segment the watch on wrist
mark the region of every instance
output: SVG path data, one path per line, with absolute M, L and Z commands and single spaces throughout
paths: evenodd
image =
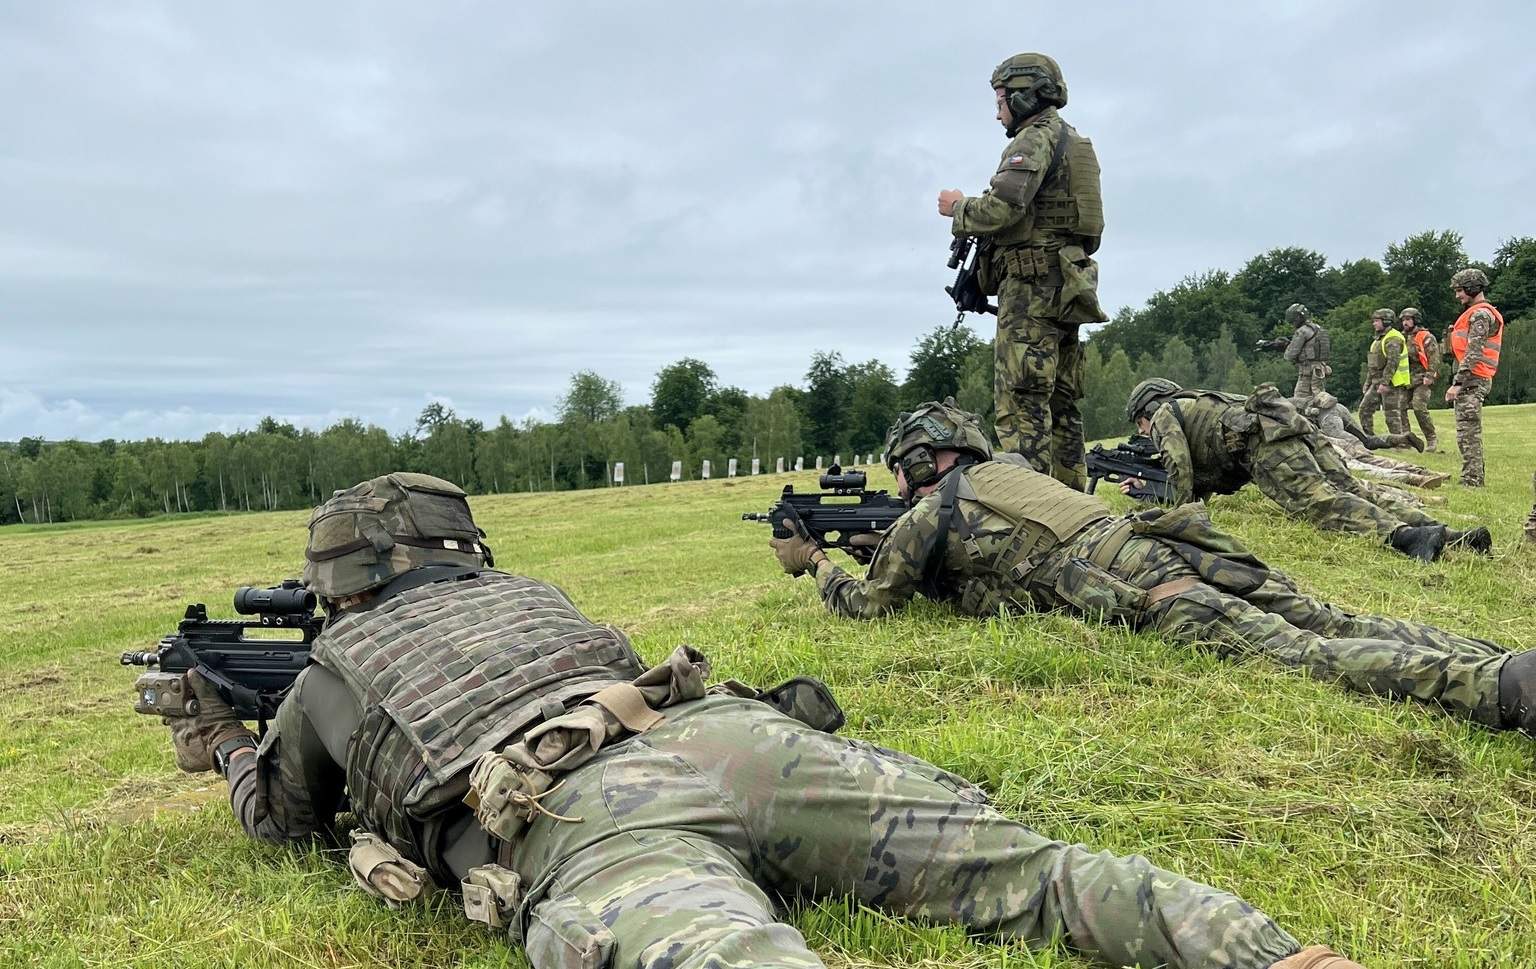
M 256 744 L 253 738 L 249 736 L 240 736 L 225 741 L 217 746 L 213 752 L 212 758 L 214 769 L 221 777 L 228 778 L 228 767 L 230 759 L 237 750 L 244 749 L 256 749 Z

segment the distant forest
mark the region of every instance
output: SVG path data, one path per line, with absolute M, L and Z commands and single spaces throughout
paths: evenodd
M 834 352 L 812 353 L 803 381 L 757 396 L 721 383 L 708 363 L 687 357 L 658 371 L 645 404 L 624 406 L 620 385 L 590 370 L 574 373 L 556 408 L 557 421 L 485 424 L 434 403 L 425 408 L 410 431 L 397 435 L 350 418 L 317 432 L 265 417 L 251 431 L 207 434 L 199 441 L 47 442 L 34 437 L 0 445 L 0 525 L 203 511 L 295 509 L 312 506 L 333 490 L 394 469 L 420 470 L 447 478 L 478 494 L 611 486 L 613 462 L 624 462 L 628 485 L 667 480 L 673 460 L 682 460 L 685 478 L 696 478 L 706 458 L 720 477 L 733 456 L 745 474 L 754 455 L 771 471 L 776 459 L 877 453 L 894 413 L 915 403 L 948 396 L 992 419 L 993 342 L 945 324 L 920 337 L 910 353 L 904 379 L 881 361 L 849 362 Z M 1092 332 L 1085 349 L 1085 423 L 1089 439 L 1124 435 L 1123 407 L 1131 386 L 1147 376 L 1165 376 L 1185 385 L 1243 392 L 1270 380 L 1289 392 L 1295 371 L 1276 354 L 1254 350 L 1258 340 L 1289 334 L 1282 315 L 1291 302 L 1304 302 L 1333 336 L 1332 391 L 1347 403 L 1358 402 L 1373 309 L 1418 306 L 1429 329 L 1440 337 L 1459 312 L 1447 282 L 1454 271 L 1469 264 L 1482 267 L 1492 280 L 1489 296 L 1508 321 L 1501 365 L 1489 403 L 1536 401 L 1536 237 L 1518 237 L 1501 244 L 1487 263 L 1469 260 L 1455 231 L 1429 231 L 1388 246 L 1381 260 L 1366 258 L 1329 266 L 1325 254 L 1297 247 L 1275 249 L 1250 259 L 1237 273 L 1213 270 L 1190 276 Z

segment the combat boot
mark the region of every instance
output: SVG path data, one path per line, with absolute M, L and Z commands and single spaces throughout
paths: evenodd
M 1507 729 L 1515 729 L 1536 737 L 1536 651 L 1525 651 L 1511 656 L 1501 667 L 1498 680 L 1498 699 L 1502 726 Z
M 1415 434 L 1410 431 L 1391 435 L 1389 439 L 1394 448 L 1403 448 L 1410 447 L 1420 452 L 1425 451 L 1425 442 Z
M 1428 473 L 1412 473 L 1404 480 L 1412 486 L 1427 489 L 1436 489 L 1450 477 L 1447 473 L 1439 472 L 1430 472 Z
M 1391 437 L 1371 434 L 1367 434 L 1364 438 L 1360 439 L 1366 448 L 1372 451 L 1386 449 L 1392 447 Z
M 1311 946 L 1272 964 L 1271 969 L 1366 969 L 1362 965 L 1338 954 L 1325 946 Z
M 1441 453 L 1436 436 L 1431 435 L 1425 438 L 1425 451 L 1429 453 Z
M 1492 555 L 1492 541 L 1491 534 L 1485 526 L 1479 526 L 1469 530 L 1446 529 L 1446 537 L 1445 548 L 1450 549 L 1469 549 L 1481 555 Z
M 1397 528 L 1390 536 L 1388 543 L 1395 551 L 1429 563 L 1438 559 L 1447 542 L 1447 528 L 1441 524 L 1418 526 L 1403 525 Z

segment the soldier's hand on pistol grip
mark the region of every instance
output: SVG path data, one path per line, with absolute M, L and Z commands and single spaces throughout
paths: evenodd
M 178 767 L 188 773 L 213 771 L 213 752 L 221 743 L 239 736 L 252 734 L 236 717 L 233 709 L 219 695 L 215 687 L 195 669 L 187 671 L 186 680 L 197 701 L 197 712 L 188 716 L 162 718 L 170 728 Z
M 1138 478 L 1124 478 L 1119 484 L 1119 489 L 1123 494 L 1130 495 L 1133 489 L 1139 489 L 1144 487 L 1144 482 Z
M 790 537 L 770 539 L 770 544 L 784 571 L 791 576 L 798 576 L 813 570 L 817 557 L 825 558 L 825 554 L 813 540 L 803 532 L 795 522 L 787 518 L 782 523 L 783 527 L 793 533 Z
M 873 560 L 875 550 L 884 536 L 876 533 L 864 533 L 852 536 L 849 540 L 850 547 L 849 554 L 858 564 L 867 565 Z

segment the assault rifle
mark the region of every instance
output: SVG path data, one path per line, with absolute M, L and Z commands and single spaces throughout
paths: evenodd
M 237 614 L 257 617 L 251 620 L 209 619 L 204 603 L 189 604 L 176 632 L 165 636 L 155 650 L 122 653 L 121 665 L 152 668 L 136 680 L 136 712 L 157 716 L 183 716 L 197 713 L 197 701 L 184 677 L 194 667 L 209 680 L 242 721 L 257 721 L 264 727 L 308 660 L 310 646 L 323 627 L 324 618 L 315 615 L 316 596 L 291 579 L 271 588 L 240 587 L 234 594 L 234 608 Z M 286 630 L 287 638 L 250 638 L 245 633 L 254 630 Z
M 956 236 L 951 243 L 948 268 L 958 270 L 953 284 L 945 287 L 945 291 L 954 301 L 957 311 L 957 315 L 953 326 L 958 327 L 967 312 L 997 314 L 997 307 L 988 303 L 981 291 L 978 277 L 980 260 L 986 256 L 989 246 L 984 243 L 978 249 L 974 236 Z
M 1286 338 L 1275 338 L 1268 340 L 1260 340 L 1256 342 L 1254 349 L 1257 351 L 1283 351 L 1289 346 L 1290 340 Z
M 886 492 L 867 490 L 867 473 L 854 468 L 844 473 L 838 465 L 832 465 L 819 479 L 820 493 L 795 494 L 793 485 L 786 485 L 779 501 L 765 513 L 744 513 L 741 520 L 771 523 L 775 538 L 789 538 L 793 533 L 782 524 L 787 519 L 797 523 L 819 546 L 840 548 L 862 562 L 872 554 L 871 546 L 851 544 L 854 536 L 884 533 L 909 507 L 905 501 Z
M 1142 483 L 1127 492 L 1131 497 L 1162 502 L 1170 500 L 1173 494 L 1168 473 L 1161 461 L 1162 453 L 1147 436 L 1137 435 L 1107 451 L 1102 445 L 1095 445 L 1085 457 L 1089 479 L 1088 493 L 1094 493 L 1101 478 L 1114 484 L 1128 479 L 1137 479 Z

